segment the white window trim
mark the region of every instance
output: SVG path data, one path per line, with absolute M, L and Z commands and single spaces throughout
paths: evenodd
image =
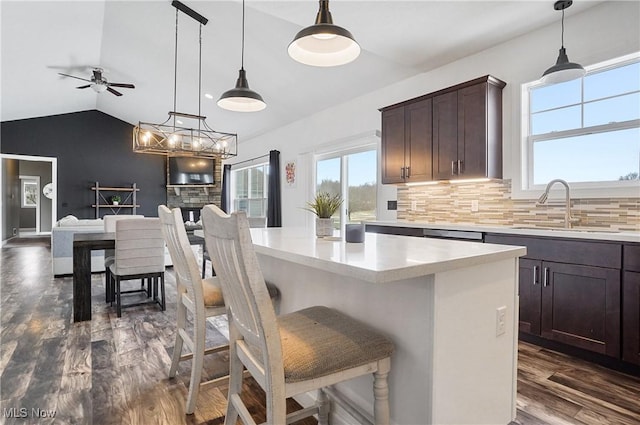
M 530 88 L 542 85 L 541 80 L 522 84 L 520 92 L 521 117 L 520 134 L 520 155 L 513 173 L 520 177 L 512 179 L 512 199 L 537 199 L 545 189 L 546 184 L 528 186 L 533 177 L 533 143 L 529 143 L 529 120 L 530 114 L 528 93 Z M 572 198 L 613 198 L 640 197 L 640 183 L 637 179 L 633 181 L 590 182 L 570 183 Z M 626 62 L 637 61 L 640 57 L 640 51 L 627 55 L 585 67 L 587 73 L 594 70 L 603 71 L 609 68 L 621 66 Z M 604 127 L 608 130 L 614 127 L 625 128 L 635 128 L 640 120 L 634 120 L 621 123 L 618 126 L 594 126 L 589 130 L 602 131 Z M 582 134 L 584 129 L 570 130 L 553 133 L 553 138 L 563 135 L 568 136 L 578 133 Z M 543 140 L 549 138 L 547 134 L 539 136 L 534 136 L 535 140 Z

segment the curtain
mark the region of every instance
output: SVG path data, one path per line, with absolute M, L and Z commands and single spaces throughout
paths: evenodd
M 225 212 L 229 214 L 230 208 L 230 191 L 231 169 L 231 165 L 226 163 L 223 167 L 222 179 L 221 202 L 220 208 Z
M 281 195 L 280 174 L 279 156 L 280 152 L 276 150 L 271 150 L 269 154 L 269 175 L 268 188 L 267 211 L 267 227 L 282 227 Z

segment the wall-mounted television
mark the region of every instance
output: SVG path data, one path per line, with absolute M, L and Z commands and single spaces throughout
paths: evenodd
M 169 157 L 168 162 L 169 174 L 168 179 L 169 185 L 211 185 L 215 184 L 214 174 L 215 166 L 215 159 L 192 157 Z

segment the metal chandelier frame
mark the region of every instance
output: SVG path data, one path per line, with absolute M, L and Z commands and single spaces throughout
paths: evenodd
M 176 9 L 176 26 L 174 68 L 174 98 L 173 111 L 168 112 L 169 117 L 165 122 L 158 124 L 154 123 L 140 122 L 133 128 L 133 151 L 140 153 L 158 154 L 170 156 L 189 156 L 228 159 L 237 156 L 237 134 L 221 132 L 212 129 L 206 122 L 206 117 L 201 115 L 201 85 L 202 63 L 202 28 L 209 20 L 177 0 L 173 0 L 172 4 Z M 180 10 L 200 23 L 199 34 L 199 71 L 198 94 L 198 115 L 190 114 L 176 111 L 177 76 L 178 17 Z M 177 118 L 188 120 L 194 124 L 190 127 L 186 126 Z

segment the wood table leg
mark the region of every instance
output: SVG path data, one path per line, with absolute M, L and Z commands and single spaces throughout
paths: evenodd
M 73 251 L 73 312 L 74 322 L 78 322 L 82 321 L 91 320 L 91 249 L 87 246 L 80 245 L 78 246 L 74 244 Z

